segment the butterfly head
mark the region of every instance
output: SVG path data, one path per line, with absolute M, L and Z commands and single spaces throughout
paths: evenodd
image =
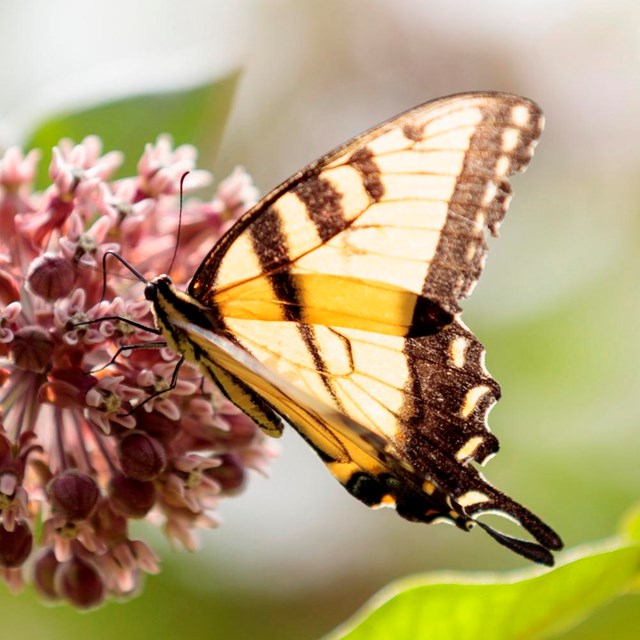
M 147 283 L 144 290 L 144 295 L 147 300 L 153 303 L 157 303 L 160 298 L 166 298 L 166 295 L 173 290 L 173 284 L 171 279 L 167 274 L 163 274 L 156 277 Z
M 167 339 L 170 346 L 178 345 L 178 351 L 184 354 L 188 342 L 184 328 L 188 326 L 196 326 L 215 331 L 217 327 L 211 309 L 205 307 L 192 297 L 176 288 L 169 275 L 163 274 L 154 278 L 145 285 L 144 296 L 152 304 L 152 311 L 159 329 Z

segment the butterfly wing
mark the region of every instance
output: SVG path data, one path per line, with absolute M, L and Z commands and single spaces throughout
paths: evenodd
M 471 292 L 485 262 L 487 230 L 495 234 L 506 210 L 511 191 L 507 176 L 526 167 L 543 126 L 542 114 L 536 104 L 509 94 L 473 93 L 441 99 L 416 108 L 368 132 L 327 155 L 275 189 L 226 234 L 201 265 L 190 286 L 190 294 L 204 304 L 216 307 L 224 317 L 299 320 L 309 323 L 338 324 L 386 332 L 421 332 L 422 315 L 429 324 L 432 312 L 443 317 L 459 311 L 458 302 Z
M 231 398 L 255 417 L 261 401 L 290 423 L 313 445 L 336 478 L 367 505 L 394 504 L 403 517 L 428 522 L 440 516 L 465 527 L 480 513 L 497 510 L 518 520 L 543 546 L 514 540 L 483 525 L 497 540 L 532 559 L 548 563 L 550 550 L 561 547 L 560 539 L 535 516 L 488 484 L 471 463 L 484 461 L 498 450 L 498 440 L 487 430 L 486 415 L 499 395 L 499 387 L 484 369 L 484 349 L 458 318 L 460 301 L 470 293 L 484 265 L 487 233 L 496 233 L 511 195 L 508 175 L 525 169 L 542 128 L 542 113 L 534 103 L 505 93 L 473 93 L 449 97 L 423 105 L 373 129 L 327 155 L 280 186 L 241 219 L 213 249 L 196 274 L 188 291 L 207 311 L 214 333 L 222 334 L 302 394 L 347 419 L 340 429 L 320 411 L 302 411 L 260 383 L 260 377 L 217 364 L 217 379 Z M 257 422 L 273 434 L 282 428 L 274 418 Z M 382 466 L 364 451 L 374 450 L 388 461 Z M 248 403 L 247 394 L 258 394 Z
M 403 517 L 411 521 L 429 523 L 444 519 L 466 530 L 471 529 L 478 515 L 490 512 L 499 513 L 515 519 L 538 541 L 532 542 L 507 535 L 481 522 L 477 523 L 501 544 L 535 562 L 553 566 L 553 557 L 548 550 L 562 548 L 558 535 L 532 513 L 487 483 L 473 466 L 463 463 L 460 455 L 453 461 L 439 450 L 439 443 L 432 440 L 423 458 L 418 450 L 412 452 L 409 442 L 397 449 L 395 440 L 353 418 L 349 409 L 337 409 L 332 401 L 327 402 L 308 382 L 291 381 L 271 366 L 266 366 L 234 341 L 185 319 L 173 323 L 173 331 L 181 331 L 195 353 L 194 359 L 230 398 L 270 432 L 275 423 L 287 422 L 295 427 L 316 451 L 332 473 L 352 495 L 370 507 L 392 506 Z M 381 403 L 369 390 L 360 389 L 359 403 L 371 406 Z M 306 368 L 280 357 L 280 371 L 284 360 L 299 373 Z

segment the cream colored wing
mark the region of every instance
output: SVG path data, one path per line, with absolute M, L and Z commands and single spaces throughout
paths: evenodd
M 563 546 L 557 535 L 534 515 L 487 483 L 474 466 L 498 451 L 497 439 L 487 430 L 486 415 L 499 395 L 499 387 L 484 369 L 482 346 L 459 320 L 459 302 L 470 293 L 485 263 L 487 233 L 496 233 L 510 197 L 509 175 L 526 167 L 544 122 L 538 106 L 524 98 L 502 93 L 473 93 L 453 96 L 422 105 L 352 140 L 286 181 L 249 212 L 215 246 L 194 277 L 187 296 L 164 286 L 155 304 L 158 320 L 173 346 L 203 367 L 228 395 L 271 435 L 279 435 L 284 421 L 294 426 L 318 453 L 336 478 L 354 495 L 370 506 L 392 505 L 407 519 L 428 522 L 444 517 L 467 529 L 482 512 L 498 511 L 517 520 L 539 543 L 517 540 L 478 523 L 501 543 L 535 561 L 552 563 L 550 550 Z
M 443 325 L 459 310 L 458 302 L 471 291 L 485 262 L 487 232 L 496 233 L 511 196 L 508 175 L 526 168 L 544 121 L 537 105 L 520 97 L 497 93 L 474 93 L 449 97 L 420 106 L 360 136 L 309 167 L 277 188 L 241 219 L 214 248 L 195 275 L 188 293 L 205 305 L 216 309 L 221 318 L 283 320 L 357 328 L 398 335 L 422 334 Z
M 295 427 L 320 456 L 331 472 L 350 493 L 370 507 L 393 506 L 403 518 L 424 523 L 447 520 L 466 530 L 471 528 L 479 515 L 489 512 L 505 515 L 522 525 L 538 542 L 532 542 L 511 537 L 483 523 L 477 522 L 497 541 L 529 559 L 546 564 L 554 563 L 549 550 L 563 546 L 558 536 L 532 513 L 490 485 L 469 462 L 474 458 L 490 453 L 485 443 L 492 438 L 480 425 L 494 400 L 495 384 L 487 375 L 481 381 L 489 388 L 478 394 L 477 359 L 481 354 L 472 336 L 460 326 L 452 327 L 448 337 L 454 341 L 469 340 L 466 351 L 469 365 L 462 363 L 459 350 L 444 359 L 438 346 L 425 344 L 419 366 L 440 378 L 447 368 L 466 369 L 466 386 L 475 391 L 460 394 L 459 408 L 437 405 L 446 389 L 441 385 L 434 388 L 434 402 L 423 410 L 453 427 L 454 420 L 465 421 L 473 433 L 455 452 L 445 430 L 431 432 L 423 429 L 404 440 L 403 419 L 393 398 L 400 391 L 398 378 L 378 366 L 372 372 L 368 365 L 382 353 L 390 364 L 398 344 L 372 345 L 365 332 L 350 331 L 351 335 L 339 337 L 343 347 L 331 350 L 347 358 L 337 367 L 337 360 L 325 386 L 327 373 L 316 369 L 307 359 L 305 346 L 288 333 L 288 324 L 273 328 L 268 346 L 247 335 L 238 338 L 243 347 L 203 327 L 180 321 L 173 326 L 183 332 L 194 348 L 195 359 L 231 398 L 251 414 L 256 410 L 247 404 L 247 389 L 259 399 L 259 403 Z M 327 347 L 325 328 L 317 327 L 319 343 Z M 287 359 L 276 352 L 283 340 L 288 343 Z M 237 329 L 234 340 L 252 329 L 246 325 Z M 259 353 L 260 361 L 252 353 Z

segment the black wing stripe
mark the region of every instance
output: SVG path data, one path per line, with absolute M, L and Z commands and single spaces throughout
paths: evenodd
M 363 147 L 351 155 L 348 163 L 356 169 L 361 175 L 364 187 L 367 193 L 373 202 L 378 202 L 384 194 L 385 189 L 380 178 L 380 171 L 374 159 L 374 155 L 368 147 Z
M 294 280 L 286 266 L 275 271 L 270 271 L 274 261 L 286 265 L 290 262 L 288 245 L 279 213 L 271 207 L 262 217 L 257 219 L 250 228 L 252 247 L 266 273 L 274 294 L 282 304 L 285 319 L 295 323 L 306 347 L 311 355 L 317 370 L 322 371 L 326 368 L 315 337 L 313 327 L 302 323 L 302 309 L 300 295 Z M 311 216 L 312 205 L 315 201 L 325 206 L 339 206 L 339 200 L 329 194 L 328 189 L 322 185 L 320 180 L 315 180 L 314 196 L 309 195 L 312 204 L 306 206 Z M 339 409 L 344 410 L 328 377 L 321 376 L 322 382 Z
M 349 223 L 345 218 L 342 203 L 342 195 L 336 191 L 328 180 L 318 177 L 313 177 L 297 185 L 293 191 L 305 206 L 309 217 L 314 224 L 321 240 L 325 242 L 347 227 Z

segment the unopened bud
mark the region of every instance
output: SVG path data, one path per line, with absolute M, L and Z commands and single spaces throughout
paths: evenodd
M 76 470 L 70 470 L 52 479 L 48 486 L 48 497 L 55 513 L 70 521 L 80 521 L 89 518 L 93 512 L 100 496 L 100 491 L 96 482 L 91 477 Z
M 221 463 L 219 466 L 206 469 L 204 473 L 209 477 L 216 480 L 224 492 L 229 493 L 239 490 L 243 486 L 245 478 L 245 469 L 238 457 L 232 454 L 224 454 L 219 456 Z
M 181 425 L 179 421 L 173 420 L 155 411 L 150 412 L 141 412 L 137 420 L 137 425 L 139 429 L 152 436 L 165 445 L 172 441 L 181 432 Z
M 113 477 L 109 486 L 109 500 L 112 507 L 115 511 L 129 518 L 142 518 L 148 513 L 155 503 L 156 497 L 156 491 L 153 482 L 141 481 L 126 477 L 124 474 L 116 474 Z
M 58 599 L 59 596 L 55 589 L 54 582 L 56 571 L 60 565 L 52 549 L 47 549 L 38 557 L 33 566 L 33 583 L 35 588 L 42 597 L 51 600 Z
M 54 350 L 54 345 L 53 341 L 47 332 L 43 329 L 37 326 L 27 326 L 20 329 L 15 333 L 14 338 L 10 344 L 10 348 L 13 361 L 18 368 L 31 371 L 38 373 L 42 373 L 51 365 L 51 361 Z
M 46 254 L 36 258 L 31 264 L 27 276 L 27 285 L 32 292 L 42 298 L 51 302 L 66 296 L 71 292 L 76 276 L 73 266 L 65 257 Z
M 9 531 L 0 523 L 0 566 L 8 568 L 13 568 L 20 567 L 30 555 L 33 544 L 33 536 L 27 523 L 19 521 L 14 524 L 13 530 Z
M 87 609 L 97 606 L 102 603 L 105 595 L 105 586 L 102 578 L 96 569 L 89 563 L 77 557 L 74 557 L 68 561 L 64 562 L 57 570 L 55 574 L 55 591 L 66 599 L 74 606 L 81 609 Z
M 130 432 L 119 442 L 118 451 L 121 467 L 126 476 L 135 480 L 146 481 L 155 479 L 164 469 L 166 462 L 166 453 L 164 448 L 158 440 L 142 432 Z

